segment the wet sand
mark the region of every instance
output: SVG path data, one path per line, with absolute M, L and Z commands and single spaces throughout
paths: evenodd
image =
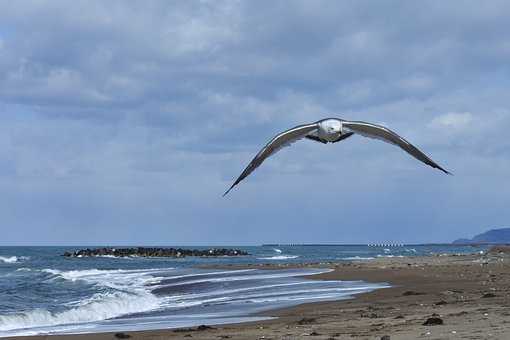
M 503 254 L 477 254 L 458 256 L 435 256 L 411 258 L 382 258 L 370 261 L 343 263 L 326 263 L 307 265 L 313 267 L 328 267 L 334 271 L 309 277 L 312 279 L 353 280 L 390 283 L 392 287 L 358 295 L 354 299 L 329 302 L 309 303 L 286 309 L 267 312 L 262 315 L 277 317 L 271 320 L 239 324 L 185 329 L 55 336 L 18 337 L 17 339 L 79 340 L 84 339 L 100 340 L 109 339 L 247 339 L 381 339 L 384 335 L 393 339 L 510 339 L 510 256 Z M 258 268 L 288 268 L 288 266 L 269 265 L 265 266 L 252 266 Z M 443 324 L 435 325 L 422 325 L 429 319 Z M 225 267 L 233 269 L 238 267 Z

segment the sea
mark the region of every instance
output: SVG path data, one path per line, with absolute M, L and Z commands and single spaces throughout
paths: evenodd
M 109 257 L 79 258 L 62 257 L 63 252 L 76 250 L 84 247 L 0 247 L 0 337 L 23 335 L 73 334 L 160 329 L 243 322 L 268 319 L 260 314 L 270 310 L 304 303 L 355 298 L 357 294 L 390 287 L 388 283 L 369 283 L 361 281 L 332 281 L 310 280 L 306 276 L 323 273 L 328 269 L 308 267 L 300 269 L 214 269 L 235 265 L 282 264 L 317 263 L 335 261 L 371 261 L 379 257 L 392 257 L 474 253 L 487 250 L 483 246 L 427 245 L 265 245 L 245 247 L 228 246 L 247 251 L 249 256 L 202 258 L 197 257 L 175 258 Z M 181 247 L 196 249 L 207 249 L 212 247 Z

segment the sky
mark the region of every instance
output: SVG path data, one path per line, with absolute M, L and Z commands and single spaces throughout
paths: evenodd
M 165 1 L 26 1 L 0 1 L 0 245 L 248 245 L 266 243 L 299 243 L 448 242 L 493 228 L 510 226 L 510 91 L 510 39 L 508 35 L 509 1 L 426 1 Z M 325 145 L 303 140 L 273 156 L 225 197 L 221 196 L 255 155 L 274 135 L 295 125 L 316 121 L 326 116 L 384 124 L 416 145 L 455 176 L 448 176 L 421 163 L 394 146 L 357 136 L 336 144 Z

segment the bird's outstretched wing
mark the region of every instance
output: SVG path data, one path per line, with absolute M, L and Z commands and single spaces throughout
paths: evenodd
M 317 122 L 312 124 L 300 125 L 283 132 L 274 137 L 264 148 L 263 147 L 233 184 L 223 195 L 224 196 L 235 186 L 250 174 L 259 166 L 263 163 L 263 161 L 284 147 L 289 145 L 296 141 L 305 137 L 309 133 L 318 128 Z
M 345 128 L 352 132 L 362 135 L 366 137 L 378 139 L 398 146 L 415 158 L 432 167 L 440 170 L 447 174 L 451 174 L 450 172 L 444 169 L 413 145 L 399 135 L 385 127 L 378 125 L 360 121 L 343 121 L 342 123 Z

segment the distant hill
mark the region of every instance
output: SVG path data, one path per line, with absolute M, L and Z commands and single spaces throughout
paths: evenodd
M 502 244 L 510 244 L 510 228 L 502 228 L 498 229 L 492 229 L 486 232 L 479 234 L 475 236 L 471 239 L 466 239 L 464 238 L 458 239 L 452 242 L 454 244 L 470 244 L 479 243 Z

